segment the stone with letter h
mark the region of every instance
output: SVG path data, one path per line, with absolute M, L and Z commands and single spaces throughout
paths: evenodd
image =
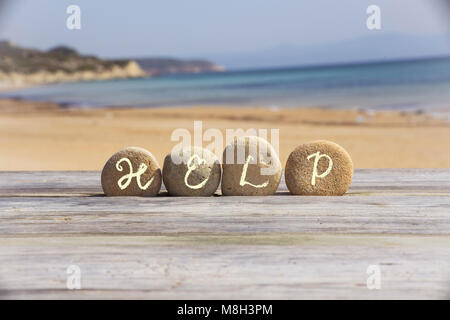
M 145 149 L 133 147 L 126 148 L 115 153 L 104 166 L 101 177 L 102 187 L 106 196 L 158 196 L 163 181 L 169 195 L 176 196 L 210 196 L 215 194 L 220 183 L 223 196 L 262 196 L 275 194 L 281 181 L 282 169 L 280 161 L 273 147 L 264 139 L 254 136 L 248 136 L 234 139 L 224 150 L 222 164 L 211 151 L 197 147 L 177 148 L 165 157 L 163 171 L 152 154 Z M 300 145 L 290 154 L 285 167 L 285 182 L 292 195 L 308 195 L 333 196 L 345 194 L 351 184 L 353 173 L 353 163 L 348 153 L 341 146 L 329 141 L 322 140 Z

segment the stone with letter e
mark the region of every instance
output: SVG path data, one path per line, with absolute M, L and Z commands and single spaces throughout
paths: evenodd
M 169 194 L 173 196 L 212 196 L 216 191 L 220 183 L 221 175 L 221 165 L 216 155 L 209 150 L 198 147 L 185 147 L 183 148 L 177 148 L 165 157 L 163 169 L 163 182 Z

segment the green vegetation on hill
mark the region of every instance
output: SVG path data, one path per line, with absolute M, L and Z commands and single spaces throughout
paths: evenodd
M 8 41 L 0 41 L 0 72 L 7 73 L 31 74 L 42 71 L 52 73 L 62 71 L 69 74 L 74 72 L 85 71 L 90 71 L 99 72 L 112 69 L 114 66 L 125 67 L 131 60 L 103 60 L 93 56 L 82 56 L 76 50 L 66 47 L 61 46 L 45 51 L 41 51 L 33 49 L 27 49 L 19 47 Z
M 0 41 L 0 86 L 7 87 L 19 87 L 25 85 L 30 85 L 74 81 L 99 80 L 153 76 L 170 73 L 190 73 L 223 71 L 222 67 L 208 61 L 200 60 L 185 61 L 181 60 L 164 58 L 153 58 L 137 59 L 139 63 L 131 59 L 109 60 L 87 55 L 82 55 L 72 48 L 60 46 L 44 51 L 33 49 L 22 48 L 8 41 Z

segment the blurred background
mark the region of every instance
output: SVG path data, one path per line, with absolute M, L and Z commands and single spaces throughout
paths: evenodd
M 205 120 L 207 126 L 215 126 L 221 129 L 238 126 L 273 127 L 282 129 L 281 156 L 283 160 L 290 148 L 310 138 L 340 139 L 355 154 L 357 167 L 450 167 L 450 159 L 443 150 L 449 148 L 450 98 L 450 0 L 359 0 L 277 1 L 273 0 L 223 1 L 130 1 L 0 0 L 0 90 L 3 130 L 2 146 L 11 152 L 0 160 L 0 169 L 96 169 L 111 150 L 129 144 L 150 144 L 141 134 L 151 135 L 155 151 L 165 153 L 172 128 L 190 125 L 193 119 Z M 399 153 L 397 159 L 382 158 L 383 150 Z M 48 154 L 31 159 L 41 147 L 47 148 Z M 60 154 L 61 149 L 71 153 L 72 163 Z M 373 21 L 379 21 L 379 28 L 368 28 Z M 68 9 L 75 4 L 80 11 Z M 374 4 L 379 10 L 379 14 L 372 9 Z M 69 141 L 73 148 L 65 150 Z M 80 160 L 87 152 L 88 160 Z

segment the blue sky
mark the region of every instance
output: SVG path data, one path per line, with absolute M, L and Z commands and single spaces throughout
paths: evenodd
M 255 52 L 285 47 L 319 47 L 366 37 L 400 35 L 416 37 L 443 37 L 449 34 L 450 11 L 445 10 L 440 0 L 316 0 L 312 1 L 288 0 L 162 0 L 158 1 L 146 0 L 111 1 L 103 0 L 14 0 L 7 10 L 3 9 L 0 24 L 0 39 L 9 39 L 21 45 L 45 49 L 61 44 L 72 46 L 82 52 L 107 57 L 165 56 L 184 57 L 200 57 L 222 59 L 238 54 Z M 380 5 L 382 15 L 382 30 L 369 32 L 366 27 L 366 8 L 372 4 Z M 82 30 L 67 30 L 65 23 L 67 17 L 66 9 L 69 4 L 78 4 L 81 8 Z

